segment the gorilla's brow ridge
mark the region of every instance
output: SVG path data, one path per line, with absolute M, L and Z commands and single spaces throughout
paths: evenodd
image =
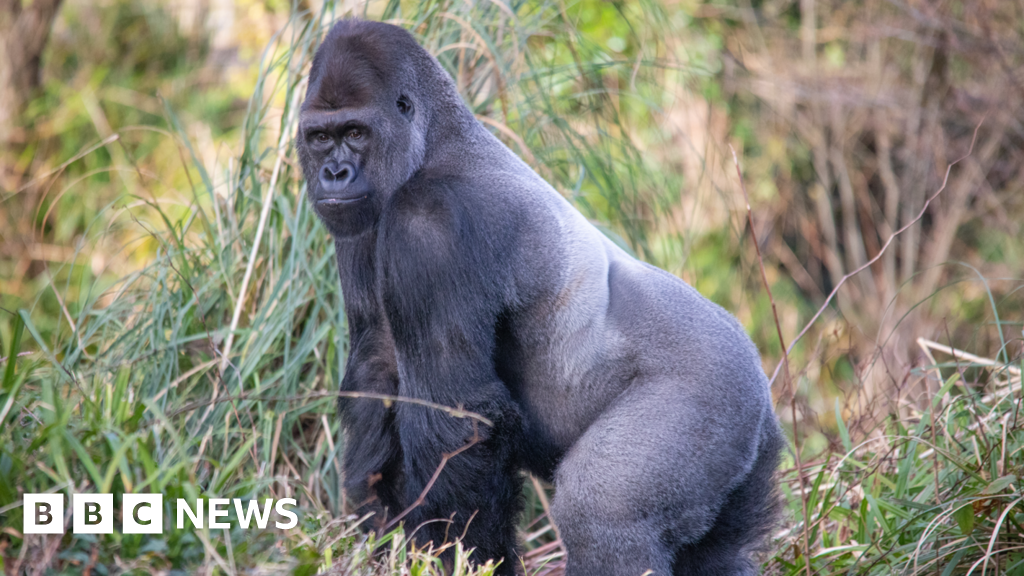
M 304 111 L 300 124 L 300 129 L 303 134 L 312 129 L 332 129 L 353 125 L 368 126 L 372 124 L 375 114 L 359 107 L 344 107 L 333 109 L 326 109 L 312 108 Z

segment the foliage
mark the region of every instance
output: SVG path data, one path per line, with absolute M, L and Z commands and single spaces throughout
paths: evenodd
M 839 430 L 836 447 L 805 467 L 808 520 L 787 527 L 765 573 L 798 575 L 810 572 L 817 574 L 943 574 L 1024 574 L 1024 505 L 1021 479 L 1024 475 L 1024 415 L 1021 411 L 1021 364 L 1007 365 L 992 360 L 977 364 L 959 361 L 930 366 L 928 391 L 920 397 L 907 398 L 885 424 L 866 434 L 851 434 L 837 400 L 834 413 Z M 794 516 L 801 518 L 799 484 L 791 473 L 786 487 Z M 981 382 L 968 380 L 968 373 L 984 365 Z M 803 550 L 803 530 L 808 530 L 809 554 Z
M 38 352 L 23 359 L 6 385 L 2 459 L 3 484 L 24 491 L 160 492 L 164 494 L 167 519 L 174 498 L 298 496 L 304 513 L 300 530 L 292 530 L 285 540 L 271 531 L 189 532 L 170 530 L 162 536 L 66 536 L 56 566 L 67 572 L 128 570 L 139 573 L 170 569 L 188 571 L 204 565 L 230 572 L 245 565 L 271 572 L 287 567 L 309 574 L 324 562 L 324 550 L 332 546 L 340 551 L 368 545 L 344 525 L 339 534 L 329 521 L 339 507 L 337 454 L 341 447 L 337 423 L 327 419 L 341 366 L 344 325 L 331 251 L 302 198 L 297 177 L 278 151 L 286 151 L 291 133 L 283 129 L 293 118 L 303 64 L 319 37 L 319 20 L 299 19 L 286 31 L 292 43 L 269 49 L 246 122 L 243 152 L 231 170 L 217 175 L 219 186 L 194 154 L 170 106 L 165 113 L 176 133 L 167 138 L 182 162 L 181 174 L 192 200 L 186 205 L 169 207 L 153 196 L 130 196 L 107 207 L 86 231 L 100 238 L 116 226 L 130 228 L 155 245 L 155 257 L 141 269 L 117 279 L 83 277 L 72 308 L 63 307 L 59 325 L 44 337 L 28 310 L 20 311 L 13 324 L 23 325 Z M 42 539 L 21 541 L 15 562 L 51 563 L 55 550 Z M 257 308 L 235 332 L 237 354 L 218 357 L 233 313 L 244 304 Z M 265 103 L 283 91 L 287 104 L 270 147 L 262 133 L 274 126 Z M 5 526 L 20 528 L 19 492 L 0 494 Z M 48 286 L 57 294 L 68 294 L 68 282 Z M 261 163 L 269 160 L 278 167 L 269 179 Z
M 1005 349 L 1019 334 L 1024 300 L 1019 297 L 1024 260 L 1020 257 L 1024 203 L 1019 126 L 1023 118 L 1018 74 L 1024 55 L 1020 4 L 997 2 L 855 0 L 849 3 L 826 0 L 741 2 L 729 1 L 701 4 L 695 23 L 722 40 L 724 69 L 715 80 L 724 89 L 717 104 L 728 111 L 730 139 L 740 153 L 760 224 L 758 234 L 786 301 L 814 302 L 813 310 L 851 272 L 818 326 L 794 348 L 795 365 L 816 384 L 803 398 L 798 416 L 819 451 L 836 426 L 830 416 L 833 400 L 878 407 L 878 417 L 885 417 L 895 383 L 920 381 L 917 337 L 923 336 L 1006 359 L 1016 348 Z M 771 321 L 754 326 L 762 342 L 776 338 Z M 794 335 L 806 317 L 786 331 Z M 846 364 L 856 370 L 838 372 Z

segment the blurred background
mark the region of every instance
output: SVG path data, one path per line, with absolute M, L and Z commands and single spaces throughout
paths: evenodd
M 739 317 L 759 347 L 792 447 L 784 467 L 785 519 L 763 559 L 773 573 L 1024 571 L 1020 478 L 1024 473 L 1024 436 L 1018 424 L 1024 291 L 1024 5 L 1006 0 L 749 0 L 328 2 L 276 0 L 0 0 L 0 442 L 0 561 L 7 573 L 223 572 L 310 573 L 341 564 L 354 573 L 411 573 L 397 536 L 366 542 L 343 513 L 337 456 L 345 443 L 332 414 L 347 343 L 329 238 L 309 212 L 291 141 L 310 56 L 330 22 L 347 15 L 388 20 L 410 29 L 450 72 L 478 118 L 606 232 L 638 256 L 679 276 Z M 158 538 L 26 537 L 19 532 L 21 492 L 162 490 L 167 495 L 297 494 L 306 512 L 302 535 L 176 534 Z M 557 573 L 562 559 L 556 528 L 545 514 L 550 487 L 529 481 L 524 539 L 530 573 Z M 373 547 L 392 548 L 389 566 L 370 564 Z

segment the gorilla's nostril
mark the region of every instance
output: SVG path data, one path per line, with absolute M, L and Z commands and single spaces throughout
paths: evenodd
M 340 161 L 332 159 L 325 162 L 319 173 L 318 200 L 333 202 L 349 197 L 365 197 L 365 186 L 361 186 L 358 168 L 352 163 L 346 160 Z
M 351 164 L 346 162 L 338 164 L 330 163 L 324 166 L 321 173 L 321 177 L 325 182 L 347 184 L 350 180 L 354 179 L 354 169 Z

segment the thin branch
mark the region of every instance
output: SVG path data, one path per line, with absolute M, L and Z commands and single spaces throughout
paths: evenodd
M 980 128 L 985 120 L 984 116 L 974 130 L 970 146 L 966 153 L 947 165 L 946 171 L 941 187 L 928 198 L 915 218 L 893 233 L 889 237 L 876 255 L 856 269 L 845 275 L 840 279 L 822 305 L 785 350 L 783 361 L 777 365 L 770 380 L 771 385 L 775 382 L 780 370 L 784 364 L 788 367 L 788 354 L 791 353 L 796 344 L 809 330 L 829 305 L 840 289 L 847 280 L 868 268 L 881 258 L 895 238 L 910 228 L 922 218 L 930 205 L 947 186 L 952 167 L 963 161 L 972 154 Z
M 432 488 L 448 461 L 478 443 L 481 439 L 479 435 L 476 422 L 473 422 L 473 435 L 466 444 L 452 452 L 443 454 L 441 461 L 435 470 L 432 476 L 419 495 L 413 503 L 394 518 L 383 528 L 385 532 L 394 526 L 416 508 L 424 503 L 426 496 Z
M 995 360 L 978 356 L 965 351 L 935 342 L 922 337 L 917 339 L 917 343 L 923 348 L 933 349 L 950 355 L 957 359 L 967 361 L 977 365 L 1007 370 L 1011 374 L 1021 376 L 1021 369 L 1015 366 L 1006 364 Z
M 259 395 L 243 393 L 237 395 L 220 397 L 215 399 L 191 402 L 167 414 L 168 418 L 214 404 L 244 400 L 271 402 L 291 402 L 330 397 L 339 397 L 369 399 L 375 399 L 387 402 L 398 402 L 418 405 L 441 411 L 455 418 L 468 418 L 493 428 L 493 422 L 479 414 L 456 407 L 452 407 L 420 399 L 391 395 L 365 392 L 347 391 L 328 392 L 324 391 L 306 394 L 280 397 Z
M 798 429 L 798 424 L 795 389 L 793 390 L 791 375 L 788 359 L 788 355 L 775 302 L 766 273 L 765 267 L 756 233 L 749 198 L 736 152 L 730 143 L 729 147 L 732 154 L 737 174 L 746 205 L 748 224 L 758 260 L 762 281 L 769 299 L 780 344 L 783 351 L 783 358 L 782 363 L 785 368 L 786 393 L 789 395 L 793 426 L 794 455 L 795 465 L 801 492 L 801 501 L 804 520 L 803 525 L 803 541 L 805 561 L 806 575 L 811 576 L 811 569 L 810 565 L 811 553 L 809 542 L 810 519 L 808 514 L 807 494 L 805 488 L 806 481 L 801 462 L 801 444 Z

